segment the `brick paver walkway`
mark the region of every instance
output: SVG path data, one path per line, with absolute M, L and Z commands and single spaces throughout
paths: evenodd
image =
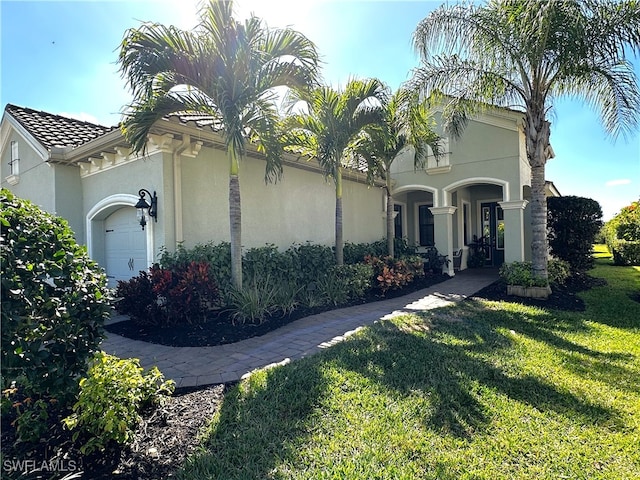
M 342 340 L 360 327 L 371 324 L 378 320 L 405 312 L 427 310 L 444 306 L 463 300 L 496 280 L 498 275 L 495 270 L 474 269 L 461 272 L 444 282 L 406 296 L 382 301 L 325 312 L 301 319 L 263 336 L 248 339 L 237 343 L 210 347 L 171 347 L 133 340 L 110 333 L 102 344 L 103 351 L 124 358 L 139 358 L 143 367 L 157 366 L 167 378 L 175 380 L 177 387 L 191 387 L 236 381 L 252 371 L 272 364 L 285 363 L 313 354 Z

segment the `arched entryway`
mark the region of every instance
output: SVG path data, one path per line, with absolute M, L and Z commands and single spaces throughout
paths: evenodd
M 119 280 L 127 280 L 136 275 L 142 270 L 146 270 L 153 263 L 153 226 L 150 222 L 143 232 L 137 219 L 135 205 L 139 197 L 125 194 L 111 196 L 104 199 L 93 207 L 87 216 L 88 248 L 90 256 L 100 264 L 106 271 L 110 287 L 114 288 Z

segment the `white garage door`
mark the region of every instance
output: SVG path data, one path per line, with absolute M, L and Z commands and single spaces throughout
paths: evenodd
M 142 230 L 136 216 L 136 209 L 132 207 L 125 207 L 116 211 L 105 219 L 105 250 L 106 270 L 110 287 L 115 287 L 118 280 L 127 280 L 134 276 L 138 275 L 140 270 L 147 270 L 146 243 L 146 232 Z

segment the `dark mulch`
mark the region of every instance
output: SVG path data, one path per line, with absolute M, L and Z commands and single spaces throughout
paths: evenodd
M 197 437 L 216 411 L 220 408 L 228 385 L 214 385 L 204 388 L 177 391 L 165 406 L 147 414 L 138 428 L 135 439 L 131 446 L 124 448 L 116 448 L 84 458 L 71 441 L 70 433 L 62 429 L 59 424 L 53 425 L 48 438 L 36 445 L 16 444 L 14 435 L 6 417 L 2 418 L 2 478 L 39 479 L 63 478 L 67 474 L 83 471 L 80 478 L 95 480 L 117 479 L 122 480 L 152 480 L 170 478 L 180 467 L 186 458 L 197 449 Z M 584 310 L 584 305 L 576 293 L 597 286 L 603 285 L 603 281 L 586 275 L 574 277 L 564 287 L 556 287 L 548 300 L 544 301 L 507 296 L 505 285 L 498 281 L 479 292 L 473 297 L 496 301 L 515 302 L 555 309 L 575 311 Z M 42 466 L 43 462 L 50 466 L 59 466 L 57 473 L 52 470 L 33 472 L 29 475 L 19 476 L 19 472 L 10 473 L 6 466 L 6 461 L 28 460 L 33 460 L 35 465 Z M 397 295 L 409 293 L 401 290 Z M 270 328 L 275 328 L 275 321 Z M 193 335 L 187 338 L 198 338 Z
M 555 286 L 552 289 L 552 294 L 545 300 L 529 298 L 507 295 L 506 283 L 499 281 L 495 282 L 476 293 L 473 297 L 496 301 L 501 301 L 519 303 L 531 306 L 568 311 L 585 311 L 585 306 L 583 300 L 576 294 L 594 287 L 606 285 L 606 280 L 589 276 L 588 274 L 576 274 L 569 278 L 565 285 Z
M 164 327 L 156 327 L 142 326 L 131 320 L 126 320 L 111 324 L 105 327 L 107 331 L 119 335 L 133 339 L 159 344 L 178 347 L 212 346 L 238 342 L 245 339 L 263 335 L 299 319 L 328 310 L 332 307 L 304 308 L 300 307 L 289 315 L 275 315 L 267 319 L 260 324 L 241 324 L 233 325 L 230 311 L 216 311 L 207 322 L 192 325 L 188 324 L 171 325 Z M 350 305 L 359 304 L 391 298 L 407 294 L 434 285 L 450 278 L 446 275 L 438 275 L 430 274 L 414 282 L 410 285 L 402 289 L 389 291 L 385 297 L 372 295 Z
M 17 444 L 14 432 L 6 415 L 2 420 L 2 469 L 1 478 L 20 479 L 61 479 L 67 475 L 78 474 L 80 479 L 95 480 L 118 479 L 123 480 L 158 480 L 170 477 L 197 447 L 197 437 L 221 405 L 227 385 L 213 385 L 205 388 L 178 391 L 161 407 L 146 413 L 138 428 L 133 442 L 129 447 L 120 448 L 116 446 L 84 457 L 71 439 L 71 433 L 56 422 L 51 424 L 47 437 L 37 444 Z

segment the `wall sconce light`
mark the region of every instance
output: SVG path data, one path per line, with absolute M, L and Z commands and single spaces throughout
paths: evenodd
M 153 217 L 157 223 L 157 196 L 155 190 L 152 195 L 147 189 L 140 189 L 138 193 L 140 197 L 138 201 L 135 206 L 137 210 L 137 217 L 142 228 L 143 231 L 147 222 L 145 214 L 145 208 L 149 217 Z M 149 196 L 150 204 L 144 199 L 147 194 Z

